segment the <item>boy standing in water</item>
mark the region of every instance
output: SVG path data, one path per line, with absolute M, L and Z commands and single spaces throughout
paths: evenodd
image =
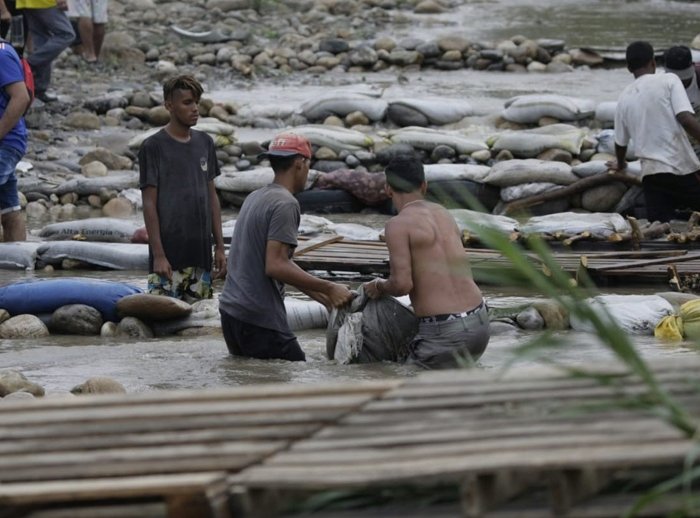
M 480 291 L 473 279 L 467 255 L 462 244 L 458 227 L 449 212 L 442 206 L 423 199 L 427 188 L 423 167 L 417 157 L 401 156 L 392 160 L 386 168 L 386 189 L 398 213 L 385 225 L 385 237 L 390 259 L 390 275 L 387 280 L 379 279 L 364 284 L 364 292 L 373 299 L 383 295 L 400 296 L 408 294 L 414 311 L 419 320 L 419 331 L 410 346 L 409 361 L 425 368 L 448 368 L 458 366 L 460 358 L 472 361 L 478 359 L 484 351 L 490 338 L 488 311 Z
M 352 299 L 352 294 L 346 286 L 315 277 L 307 273 L 292 261 L 300 220 L 300 206 L 294 194 L 304 189 L 307 180 L 312 152 L 310 142 L 302 136 L 282 133 L 274 138 L 265 154 L 269 160 L 274 173 L 273 183 L 255 191 L 246 198 L 243 204 L 233 233 L 226 281 L 219 302 L 223 334 L 230 353 L 234 355 L 265 359 L 283 359 L 293 361 L 305 361 L 305 354 L 289 326 L 284 302 L 285 284 L 293 286 L 329 308 L 342 306 Z
M 149 263 L 148 292 L 175 297 L 189 302 L 212 297 L 212 245 L 215 245 L 213 278 L 225 277 L 226 267 L 219 202 L 213 180 L 220 174 L 213 141 L 206 133 L 191 129 L 197 122 L 199 115 L 198 106 L 203 90 L 199 82 L 191 76 L 183 75 L 168 79 L 163 86 L 165 106 L 170 114 L 170 120 L 164 128 L 144 142 L 139 152 L 140 184 L 143 195 L 143 212 L 149 239 Z

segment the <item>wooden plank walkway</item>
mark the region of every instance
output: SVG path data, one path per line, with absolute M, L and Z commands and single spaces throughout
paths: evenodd
M 638 403 L 649 397 L 645 385 L 612 365 L 594 368 L 618 375 L 605 386 L 586 378 L 572 378 L 555 369 L 522 369 L 504 374 L 474 369 L 425 373 L 409 379 L 322 385 L 265 385 L 201 391 L 179 391 L 6 402 L 0 404 L 0 516 L 41 518 L 124 517 L 227 518 L 233 516 L 279 516 L 288 502 L 299 502 L 319 492 L 412 487 L 429 491 L 438 486 L 454 487 L 458 515 L 467 516 L 618 516 L 641 492 L 619 495 L 608 488 L 678 473 L 685 458 L 698 445 L 660 418 L 658 412 Z M 659 383 L 696 418 L 700 418 L 699 357 L 689 353 L 658 362 L 654 367 Z M 678 505 L 677 497 L 663 502 L 661 516 Z
M 552 252 L 559 265 L 575 279 L 583 267 L 596 284 L 637 284 L 642 283 L 667 284 L 669 276 L 668 267 L 675 265 L 679 275 L 686 276 L 700 275 L 700 253 L 683 249 L 671 250 L 603 252 Z M 377 274 L 389 275 L 389 258 L 385 243 L 370 241 L 352 241 L 343 239 L 317 243 L 312 247 L 295 256 L 294 261 L 304 269 L 341 272 L 356 272 L 363 275 Z M 490 274 L 512 268 L 510 261 L 497 251 L 480 248 L 467 248 L 476 281 L 488 280 Z M 536 264 L 541 264 L 541 260 L 534 254 L 528 254 Z

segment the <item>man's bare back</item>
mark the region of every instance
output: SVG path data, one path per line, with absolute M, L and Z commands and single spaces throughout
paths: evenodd
M 391 260 L 391 276 L 396 275 L 400 278 L 409 275 L 412 286 L 409 294 L 415 314 L 420 317 L 467 311 L 479 305 L 482 301 L 482 295 L 472 276 L 468 258 L 462 245 L 458 228 L 454 220 L 447 210 L 440 205 L 422 200 L 416 200 L 405 205 L 399 214 L 386 224 L 385 236 Z

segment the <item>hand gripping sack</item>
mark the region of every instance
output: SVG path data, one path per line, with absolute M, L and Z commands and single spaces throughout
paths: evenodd
M 418 331 L 418 320 L 412 312 L 392 297 L 384 297 L 374 300 L 366 296 L 361 288 L 358 295 L 347 308 L 333 310 L 330 316 L 326 336 L 327 355 L 329 359 L 335 359 L 340 363 L 368 363 L 385 361 L 404 362 L 408 355 L 408 347 Z

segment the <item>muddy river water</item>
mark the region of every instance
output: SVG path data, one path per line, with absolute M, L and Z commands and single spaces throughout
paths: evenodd
M 170 388 L 192 388 L 241 385 L 265 382 L 293 382 L 346 381 L 413 375 L 418 371 L 408 366 L 386 364 L 341 366 L 326 360 L 324 329 L 298 333 L 309 360 L 303 363 L 235 359 L 229 356 L 221 336 L 155 339 L 135 341 L 57 335 L 43 340 L 0 340 L 0 368 L 18 368 L 49 391 L 65 391 L 91 376 L 102 375 L 116 378 L 130 391 Z M 563 38 L 569 46 L 622 47 L 634 39 L 646 39 L 661 48 L 678 43 L 689 43 L 699 29 L 700 8 L 696 3 L 665 0 L 487 0 L 468 2 L 451 14 L 419 18 L 409 17 L 386 32 L 387 36 L 432 38 L 437 35 L 460 34 L 474 40 L 496 41 L 519 33 L 531 38 Z M 604 101 L 613 100 L 632 78 L 622 67 L 557 74 L 510 74 L 465 70 L 370 74 L 328 74 L 322 77 L 294 76 L 280 80 L 262 80 L 232 91 L 225 84 L 209 85 L 211 96 L 218 100 L 232 100 L 240 105 L 297 106 L 305 100 L 335 90 L 372 92 L 392 97 L 413 96 L 457 97 L 470 100 L 479 114 L 461 124 L 475 133 L 484 133 L 492 129 L 493 116 L 502 108 L 504 100 L 516 94 L 544 92 L 558 93 Z M 567 332 L 564 344 L 554 352 L 558 360 L 584 365 L 594 361 L 605 361 L 610 355 L 591 334 Z M 481 368 L 496 369 L 511 361 L 515 347 L 533 336 L 523 333 L 493 337 L 480 363 Z M 690 352 L 688 344 L 662 345 L 652 337 L 634 337 L 635 344 L 647 359 Z M 514 292 L 506 287 L 483 286 L 484 295 L 494 305 L 504 305 L 540 296 L 533 292 Z M 144 272 L 80 272 L 80 275 L 124 281 L 145 288 Z M 333 221 L 349 221 L 380 227 L 386 217 L 357 214 L 329 216 Z M 242 128 L 237 133 L 239 140 L 260 140 L 271 135 L 275 130 Z M 42 276 L 42 272 L 30 273 L 1 271 L 0 282 L 7 282 L 26 276 Z M 662 287 L 627 290 L 636 293 L 649 293 L 666 289 Z M 226 210 L 225 219 L 235 218 L 235 212 Z M 33 222 L 34 229 L 43 222 Z M 535 361 L 522 359 L 521 364 Z

